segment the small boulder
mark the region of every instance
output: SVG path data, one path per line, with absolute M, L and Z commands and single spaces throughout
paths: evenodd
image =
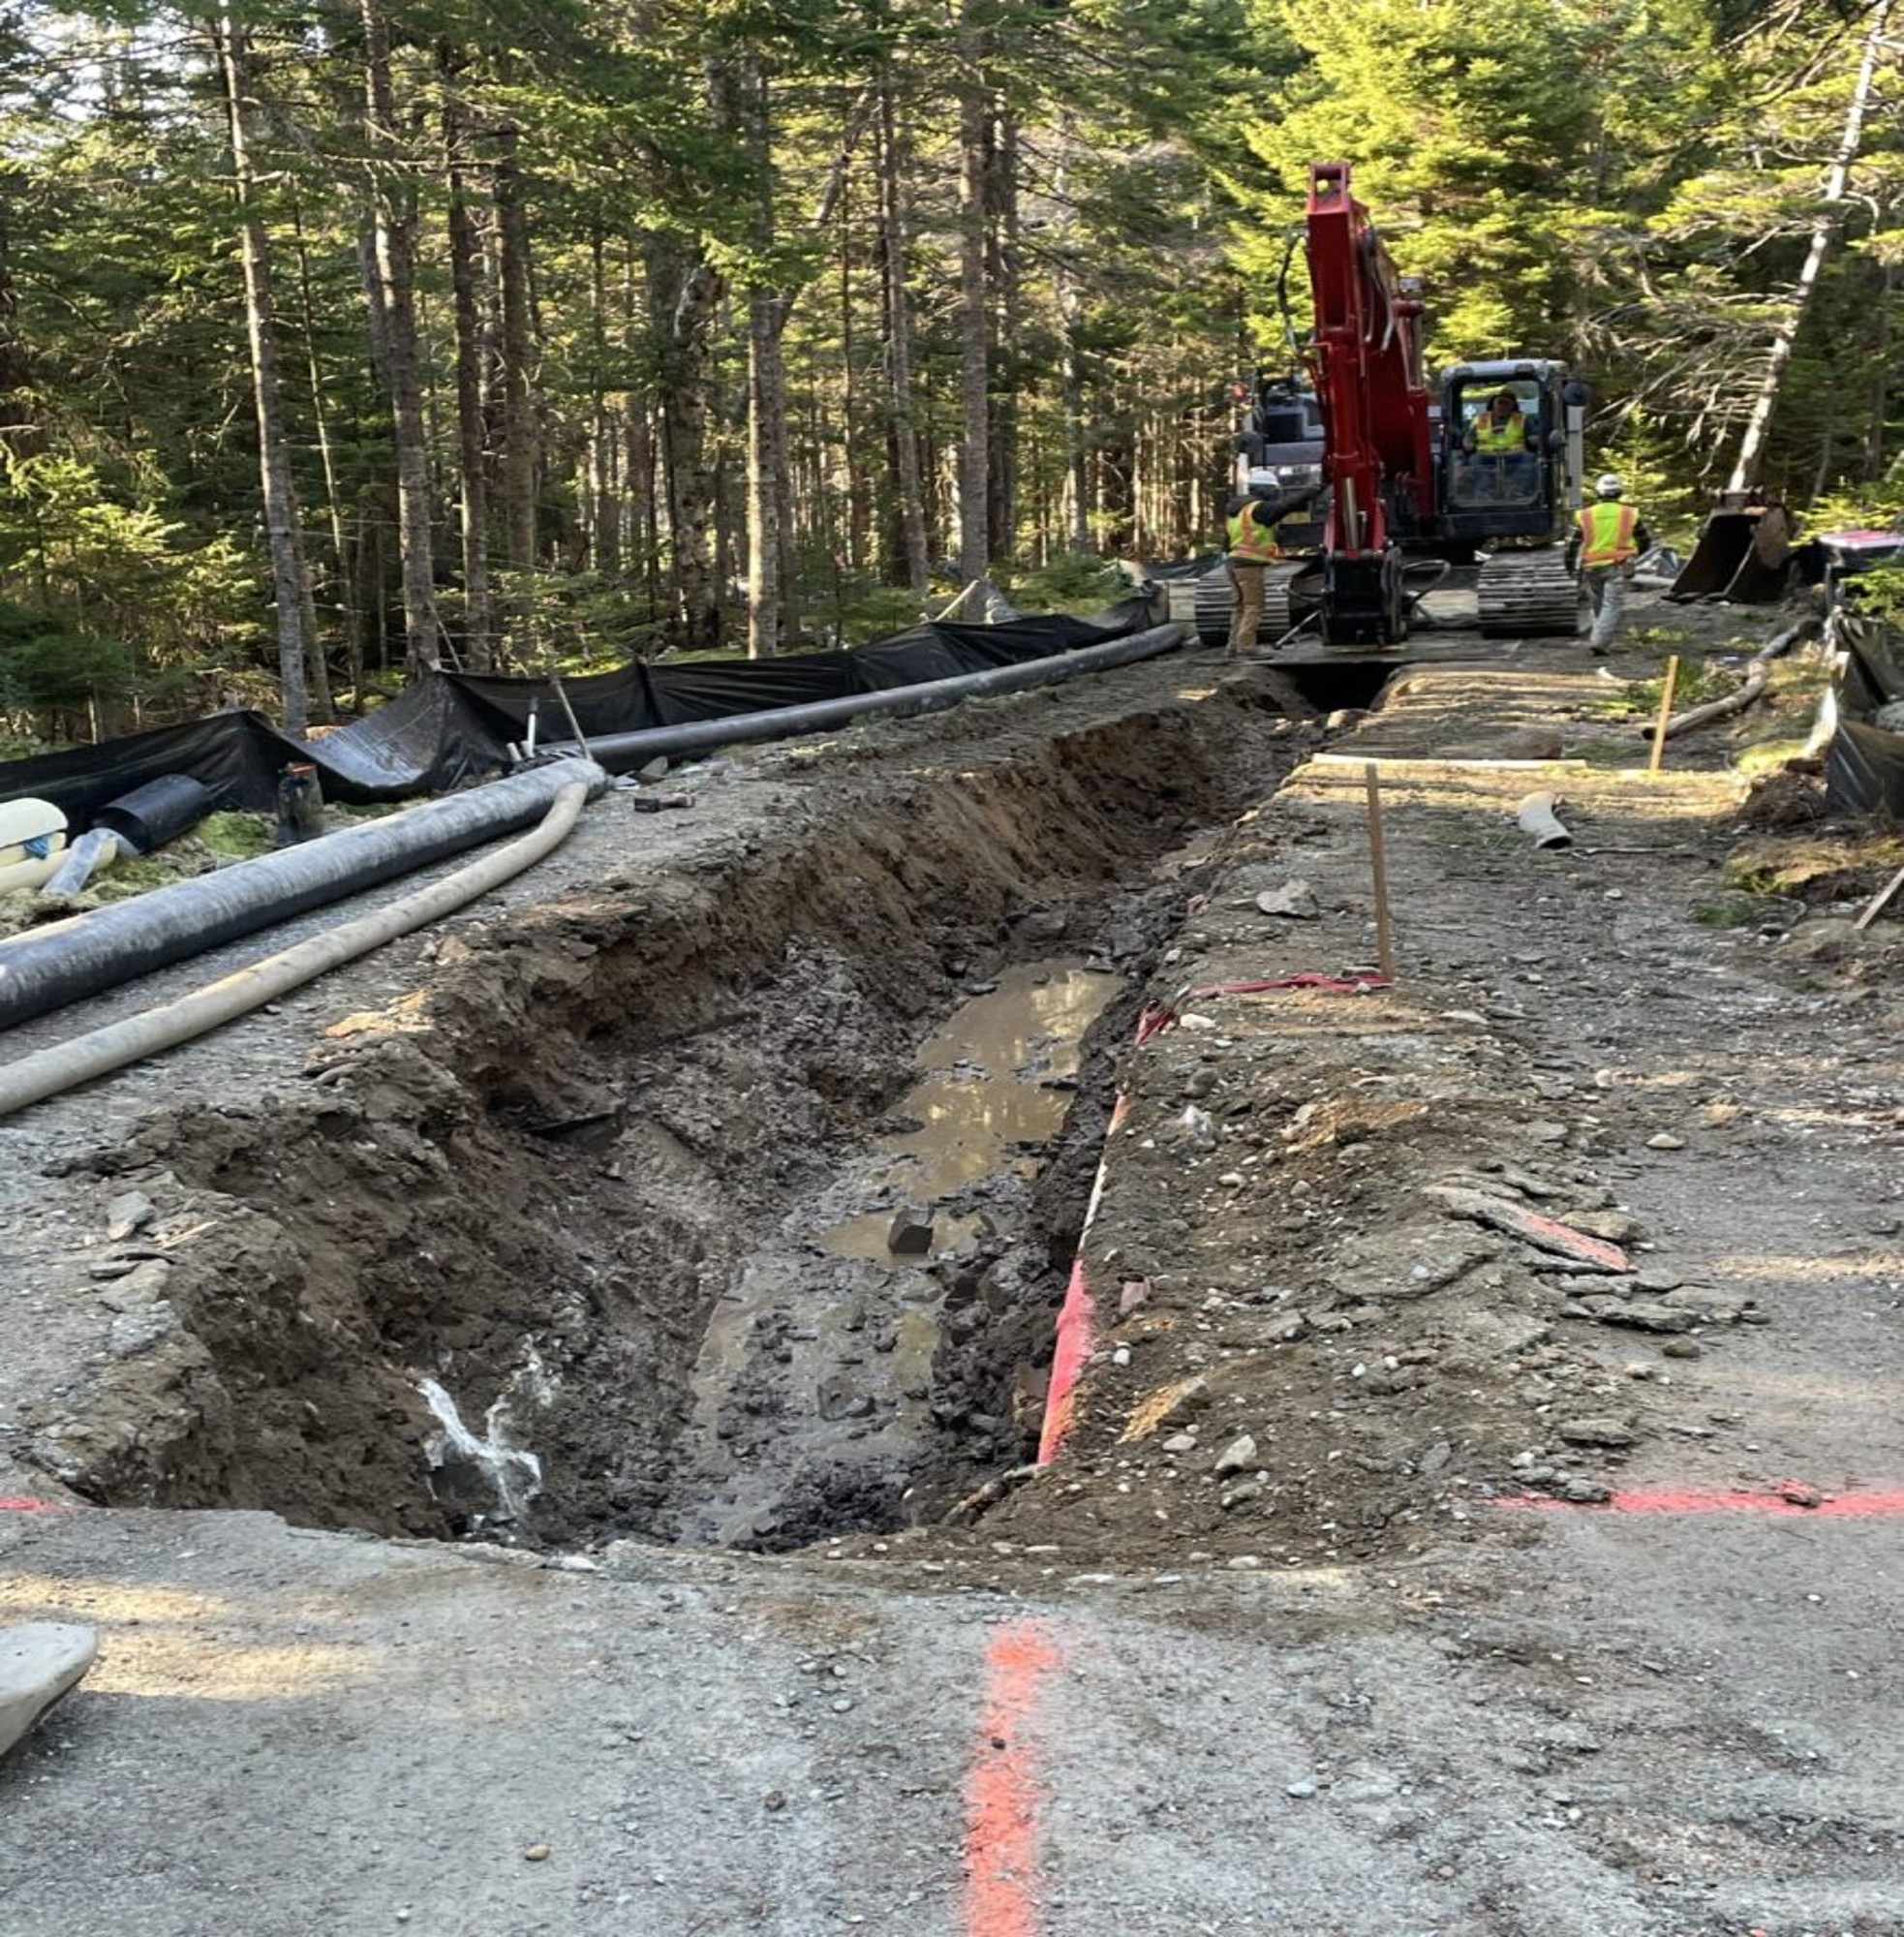
M 897 1255 L 923 1256 L 932 1250 L 935 1230 L 935 1221 L 930 1212 L 915 1205 L 906 1204 L 900 1207 L 889 1227 L 887 1238 L 887 1250 Z
M 1295 919 L 1314 919 L 1322 913 L 1320 904 L 1309 882 L 1304 877 L 1294 877 L 1276 888 L 1259 893 L 1255 898 L 1255 906 L 1264 914 Z
M 142 1192 L 133 1191 L 116 1195 L 109 1200 L 107 1209 L 107 1237 L 108 1242 L 121 1243 L 146 1228 L 157 1214 L 155 1206 Z
M 1559 1439 L 1570 1445 L 1622 1449 L 1637 1444 L 1638 1434 L 1622 1422 L 1612 1417 L 1596 1416 L 1562 1422 L 1557 1429 Z

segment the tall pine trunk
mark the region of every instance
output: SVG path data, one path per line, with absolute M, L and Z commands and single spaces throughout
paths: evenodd
M 772 658 L 781 648 L 791 576 L 785 569 L 790 537 L 790 497 L 786 477 L 786 406 L 783 348 L 786 302 L 783 291 L 757 279 L 748 297 L 749 347 L 746 499 L 749 657 Z M 765 258 L 774 247 L 776 220 L 769 83 L 758 55 L 750 54 L 740 62 L 729 88 L 732 117 L 753 178 L 752 240 L 758 257 Z
M 1018 134 L 1015 119 L 1003 114 L 994 119 L 989 147 L 987 174 L 987 266 L 992 313 L 989 393 L 991 410 L 988 443 L 988 525 L 990 557 L 1009 561 L 1016 541 L 1019 452 L 1018 371 L 1012 347 L 1019 339 Z
M 301 211 L 294 197 L 292 202 L 293 236 L 308 383 L 323 483 L 333 557 L 333 581 L 337 593 L 340 633 L 348 642 L 354 634 L 355 623 L 347 560 L 344 519 L 322 376 L 318 353 L 315 311 Z M 334 698 L 316 610 L 314 591 L 307 556 L 304 574 L 306 661 L 311 701 L 319 719 L 326 722 L 335 718 Z M 361 696 L 356 696 L 357 711 L 361 711 Z
M 301 734 L 309 724 L 306 675 L 307 615 L 312 603 L 299 529 L 296 494 L 289 457 L 275 335 L 270 254 L 266 232 L 257 210 L 250 146 L 253 119 L 247 45 L 242 30 L 223 15 L 208 27 L 225 92 L 229 155 L 238 214 L 248 339 L 259 439 L 261 482 L 273 584 L 283 712 L 287 730 Z
M 677 642 L 685 648 L 717 648 L 722 642 L 720 588 L 711 554 L 717 481 L 707 432 L 711 335 L 725 287 L 724 278 L 710 261 L 689 257 L 672 235 L 658 235 L 651 239 L 648 260 L 649 298 L 659 352 L 661 461 L 669 521 L 671 588 Z
M 400 172 L 403 160 L 395 119 L 389 26 L 380 0 L 361 0 L 365 78 L 365 130 L 371 165 L 375 236 L 375 275 L 393 427 L 407 668 L 413 673 L 437 670 L 441 664 L 439 621 L 435 608 L 433 544 L 428 460 L 418 356 L 415 287 L 415 220 L 414 192 Z
M 620 569 L 620 426 L 618 414 L 611 409 L 608 390 L 608 297 L 605 236 L 599 223 L 591 229 L 592 397 L 589 460 L 589 559 L 593 569 L 611 576 Z
M 1754 478 L 1788 365 L 1844 200 L 1851 166 L 1858 157 L 1879 52 L 1884 46 L 1890 0 L 1877 0 L 1868 21 L 1861 55 L 1838 147 L 1826 182 L 1822 203 L 1812 221 L 1809 248 L 1774 338 L 1727 488 L 1738 493 Z
M 1086 459 L 1085 386 L 1081 345 L 1083 306 L 1071 259 L 1076 207 L 1071 199 L 1069 163 L 1070 132 L 1068 121 L 1059 131 L 1055 186 L 1059 210 L 1058 242 L 1057 293 L 1062 344 L 1060 375 L 1064 468 L 1062 495 L 1064 540 L 1070 550 L 1081 553 L 1090 549 L 1088 507 L 1089 483 Z
M 985 36 L 976 24 L 976 0 L 963 0 L 961 11 L 958 97 L 960 108 L 960 280 L 959 314 L 963 439 L 959 455 L 958 514 L 961 580 L 967 583 L 987 577 L 990 564 L 991 406 L 990 387 L 992 315 L 988 279 L 992 104 L 984 74 Z
M 497 130 L 499 152 L 494 175 L 501 309 L 502 459 L 497 479 L 507 565 L 512 577 L 509 627 L 522 645 L 535 603 L 533 580 L 537 549 L 537 435 L 530 368 L 533 349 L 530 281 L 530 242 L 518 158 L 519 137 L 513 126 Z
M 914 413 L 910 297 L 906 275 L 906 203 L 901 148 L 897 134 L 894 89 L 890 72 L 881 79 L 878 104 L 879 145 L 878 164 L 880 248 L 886 344 L 886 415 L 895 509 L 898 576 L 921 600 L 928 595 L 930 567 L 924 492 L 917 427 Z
M 464 618 L 464 660 L 471 671 L 489 671 L 494 663 L 494 625 L 489 571 L 487 433 L 483 392 L 483 320 L 478 285 L 481 249 L 471 195 L 470 129 L 454 85 L 454 56 L 445 43 L 438 57 L 444 91 L 443 137 L 448 196 L 447 235 L 455 346 L 454 354 Z

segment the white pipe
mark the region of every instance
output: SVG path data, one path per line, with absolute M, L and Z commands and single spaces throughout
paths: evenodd
M 61 847 L 43 857 L 34 857 L 0 865 L 0 893 L 39 889 L 60 867 L 65 857 Z
M 1555 814 L 1556 797 L 1552 792 L 1543 791 L 1529 794 L 1520 804 L 1518 821 L 1522 830 L 1534 837 L 1536 848 L 1546 850 L 1571 848 L 1574 838 L 1570 831 L 1560 822 Z
M 562 786 L 539 825 L 459 871 L 379 910 L 248 966 L 172 1001 L 0 1066 L 0 1118 L 205 1033 L 376 948 L 445 916 L 518 876 L 557 847 L 574 827 L 591 790 L 586 782 Z

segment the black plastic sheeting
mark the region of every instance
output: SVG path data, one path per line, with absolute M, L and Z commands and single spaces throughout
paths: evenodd
M 229 711 L 200 721 L 0 765 L 0 800 L 35 796 L 60 807 L 77 832 L 101 807 L 162 775 L 188 775 L 213 790 L 221 807 L 271 812 L 285 764 L 304 760 L 317 768 L 325 800 L 364 805 L 447 791 L 507 770 L 508 744 L 524 742 L 533 709 L 540 746 L 573 738 L 549 679 L 441 673 L 414 681 L 399 698 L 362 719 L 308 742 L 285 735 L 257 711 Z M 928 622 L 862 648 L 763 661 L 637 664 L 563 683 L 584 736 L 610 735 L 709 721 L 915 685 L 1082 649 L 1131 634 L 1154 623 L 1148 598 L 1126 600 L 1092 622 L 1062 615 L 1019 619 L 990 626 Z
M 1839 692 L 1840 720 L 1827 757 L 1827 808 L 1833 814 L 1883 815 L 1904 821 L 1904 734 L 1876 727 L 1864 717 L 1889 702 L 1904 700 L 1904 639 L 1886 625 L 1839 612 L 1834 629 L 1848 658 Z

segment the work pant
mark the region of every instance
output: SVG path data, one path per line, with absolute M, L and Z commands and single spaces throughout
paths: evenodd
M 1232 657 L 1245 657 L 1255 649 L 1264 607 L 1264 565 L 1232 559 L 1228 564 L 1228 573 L 1234 596 L 1234 604 L 1227 650 Z
M 1623 611 L 1627 580 L 1631 570 L 1630 566 L 1586 567 L 1583 576 L 1591 603 L 1593 618 L 1589 640 L 1592 650 L 1599 654 L 1610 650 Z

